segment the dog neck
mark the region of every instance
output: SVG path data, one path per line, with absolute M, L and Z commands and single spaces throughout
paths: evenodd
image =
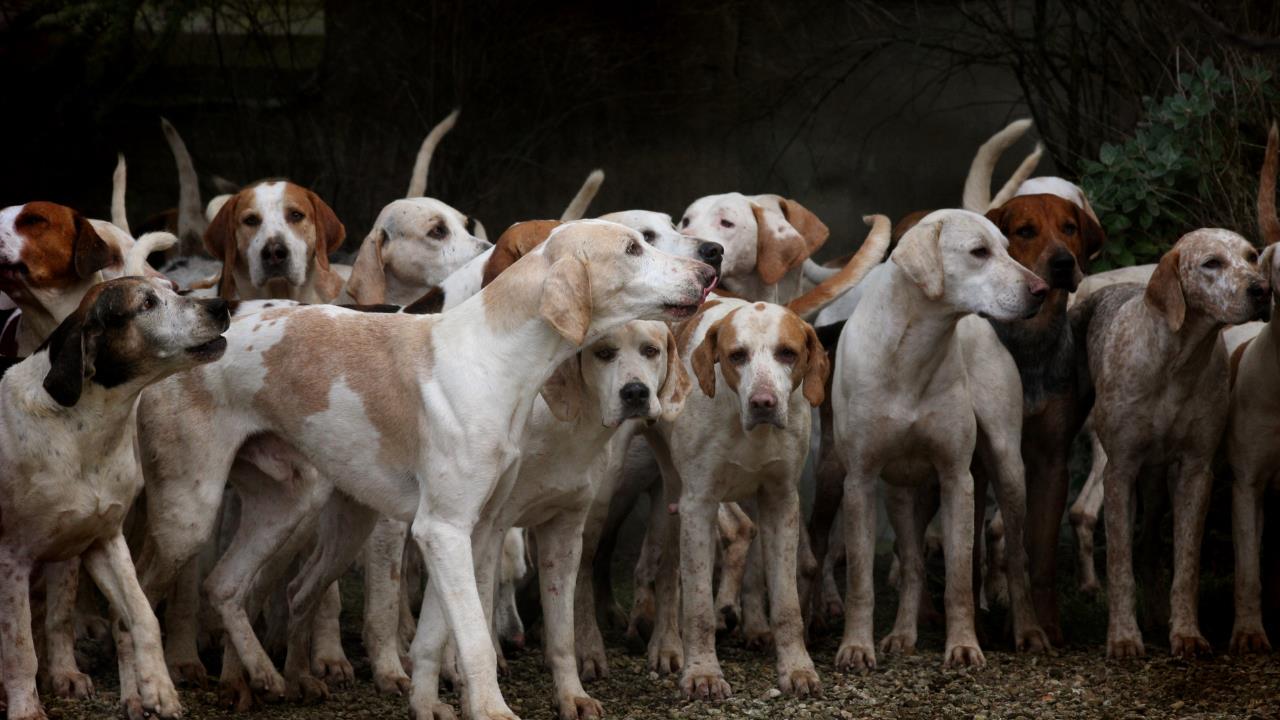
M 927 384 L 941 364 L 950 356 L 956 340 L 956 326 L 965 313 L 942 301 L 929 299 L 918 285 L 894 262 L 887 264 L 887 276 L 879 283 L 868 286 L 867 293 L 859 303 L 882 308 L 884 320 L 880 330 L 882 343 L 877 345 L 889 356 L 883 366 L 891 369 L 897 376 L 919 378 Z
M 50 370 L 50 358 L 48 352 L 38 352 L 4 375 L 5 400 L 14 396 L 23 411 L 31 417 L 48 419 L 75 416 L 85 419 L 76 429 L 76 436 L 82 439 L 78 447 L 112 449 L 134 431 L 133 418 L 139 395 L 149 382 L 140 378 L 109 388 L 96 383 L 89 379 L 84 380 L 80 396 L 74 406 L 65 407 L 54 400 L 44 388 L 43 383 Z
M 1069 293 L 1066 289 L 1056 288 L 1051 290 L 1035 317 L 1022 320 L 1007 321 L 989 320 L 1000 340 L 1014 359 L 1021 377 L 1024 397 L 1024 415 L 1035 414 L 1049 395 L 1069 390 L 1074 384 L 1076 361 L 1073 351 L 1074 341 L 1067 315 L 1067 301 Z
M 20 355 L 30 356 L 57 327 L 62 321 L 75 312 L 86 292 L 94 285 L 104 280 L 100 271 L 79 285 L 63 289 L 38 289 L 26 288 L 9 293 L 11 297 L 22 312 L 18 337 L 18 351 Z
M 1186 311 L 1182 325 L 1177 332 L 1172 331 L 1163 316 L 1148 305 L 1139 294 L 1139 301 L 1144 303 L 1145 316 L 1150 324 L 1152 332 L 1170 358 L 1169 371 L 1177 372 L 1186 367 L 1201 368 L 1207 364 L 1207 357 L 1221 341 L 1221 332 L 1227 325 L 1189 307 Z

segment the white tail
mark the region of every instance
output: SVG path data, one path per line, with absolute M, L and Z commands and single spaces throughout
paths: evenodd
M 1021 119 L 1013 122 L 993 136 L 979 148 L 972 162 L 964 187 L 962 207 L 973 212 L 984 213 L 991 207 L 991 184 L 996 163 L 1004 152 L 1025 134 L 1032 124 L 1031 119 Z
M 1034 172 L 1043 153 L 1043 145 L 1038 142 L 1033 152 L 1027 156 L 992 200 L 987 210 L 998 207 L 1006 203 L 1016 195 L 1020 187 Z
M 151 253 L 167 250 L 178 243 L 178 238 L 172 233 L 161 231 L 146 233 L 138 238 L 127 252 L 125 262 L 125 274 L 131 276 L 142 276 L 148 274 L 147 258 Z
M 430 161 L 438 144 L 447 133 L 453 128 L 460 113 L 460 108 L 453 110 L 449 115 L 432 128 L 424 140 L 417 155 L 411 177 L 406 197 L 411 198 L 421 197 L 425 195 Z
M 117 164 L 113 174 L 111 209 L 111 222 L 117 227 L 130 234 L 126 208 L 126 200 L 127 170 L 125 158 L 121 152 L 117 154 Z
M 578 192 L 562 214 L 560 221 L 565 222 L 582 219 L 598 191 L 605 177 L 603 169 L 595 169 L 589 174 Z
M 179 194 L 177 224 L 177 234 L 179 238 L 180 252 L 185 255 L 201 252 L 201 239 L 208 224 L 202 213 L 203 208 L 200 196 L 198 179 L 192 158 L 183 140 L 174 127 L 167 119 L 161 117 L 161 126 L 175 160 L 179 183 Z

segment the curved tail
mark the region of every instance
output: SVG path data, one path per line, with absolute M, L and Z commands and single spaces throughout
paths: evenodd
M 839 272 L 825 280 L 808 292 L 787 303 L 787 307 L 805 319 L 809 319 L 830 303 L 858 284 L 882 260 L 889 245 L 892 224 L 888 217 L 883 215 L 870 215 L 863 218 L 871 229 L 859 250 Z
M 1013 122 L 994 135 L 979 148 L 973 160 L 965 182 L 962 204 L 963 209 L 984 214 L 991 206 L 991 184 L 995 166 L 1003 152 L 1020 139 L 1032 125 L 1032 119 L 1024 118 Z
M 130 234 L 126 208 L 127 167 L 123 153 L 117 153 L 117 164 L 113 174 L 111 208 L 110 212 L 112 224 Z
M 992 200 L 988 209 L 1002 206 L 1015 196 L 1019 188 L 1034 172 L 1043 154 L 1043 147 L 1042 143 L 1037 143 L 1035 149 L 1023 161 Z
M 578 192 L 562 214 L 560 221 L 565 222 L 582 219 L 598 191 L 605 177 L 603 169 L 595 169 L 589 174 Z
M 175 160 L 179 183 L 179 195 L 177 225 L 177 235 L 179 239 L 180 252 L 185 255 L 199 253 L 202 248 L 201 239 L 207 226 L 200 197 L 198 179 L 192 158 L 183 140 L 171 123 L 162 117 L 161 126 Z
M 445 135 L 453 128 L 460 113 L 460 108 L 455 108 L 452 112 L 432 128 L 422 143 L 416 158 L 406 196 L 408 198 L 424 197 L 426 189 L 430 162 L 436 148 Z
M 805 278 L 810 282 L 818 284 L 832 277 L 840 272 L 842 268 L 834 267 L 826 267 L 815 262 L 810 258 L 806 258 L 802 267 L 802 271 Z
M 1260 175 L 1257 203 L 1258 222 L 1264 245 L 1270 245 L 1280 241 L 1280 219 L 1277 215 L 1276 199 L 1277 157 L 1280 152 L 1280 133 L 1274 120 L 1269 131 L 1263 166 Z
M 127 252 L 125 260 L 125 275 L 132 276 L 140 276 L 147 275 L 150 269 L 146 262 L 148 257 L 151 253 L 167 250 L 179 242 L 177 236 L 168 232 L 161 231 L 146 233 L 138 238 Z

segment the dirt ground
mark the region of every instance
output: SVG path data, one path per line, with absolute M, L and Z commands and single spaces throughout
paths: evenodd
M 672 718 L 1164 718 L 1280 718 L 1280 654 L 1234 657 L 1224 653 L 1231 623 L 1229 583 L 1208 581 L 1202 589 L 1203 608 L 1228 608 L 1202 611 L 1205 632 L 1218 652 L 1211 658 L 1189 662 L 1170 659 L 1163 632 L 1146 632 L 1148 657 L 1142 661 L 1116 662 L 1104 658 L 1105 599 L 1074 593 L 1069 561 L 1064 557 L 1064 630 L 1074 639 L 1054 656 L 1015 655 L 999 637 L 1004 618 L 987 616 L 984 626 L 991 637 L 983 644 L 988 666 L 977 670 L 943 670 L 941 630 L 924 627 L 916 656 L 880 657 L 880 669 L 866 675 L 837 673 L 832 667 L 839 634 L 820 637 L 810 647 L 824 684 L 824 698 L 801 700 L 778 697 L 771 655 L 748 651 L 736 637 L 719 641 L 721 661 L 735 695 L 720 705 L 680 701 L 674 679 L 648 672 L 642 655 L 629 651 L 618 631 L 608 630 L 611 676 L 588 686 L 610 718 L 644 720 Z M 297 719 L 406 717 L 405 700 L 378 696 L 371 683 L 369 669 L 359 644 L 359 581 L 344 582 L 344 638 L 357 674 L 355 686 L 337 689 L 323 706 L 272 706 L 238 717 L 219 706 L 216 690 L 182 690 L 187 717 L 196 720 L 239 717 Z M 502 679 L 504 694 L 514 710 L 526 719 L 554 718 L 550 680 L 536 646 L 509 655 L 511 673 Z M 97 657 L 92 672 L 102 691 L 93 701 L 46 700 L 51 717 L 73 720 L 114 717 L 117 697 L 106 687 L 116 676 L 112 662 L 92 647 L 84 648 Z M 877 638 L 891 626 L 896 598 L 880 574 L 877 584 Z M 942 568 L 930 568 L 932 584 Z M 621 566 L 615 578 L 628 578 Z M 211 670 L 217 659 L 206 657 Z

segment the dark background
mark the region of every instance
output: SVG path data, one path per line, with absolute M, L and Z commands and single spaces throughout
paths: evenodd
M 775 192 L 800 200 L 833 227 L 829 256 L 861 240 L 861 215 L 958 205 L 965 173 L 977 145 L 1011 118 L 1032 114 L 1051 149 L 1039 172 L 1072 176 L 1103 142 L 1131 131 L 1143 96 L 1171 85 L 1179 62 L 1227 51 L 1278 20 L 1272 2 L 884 2 L 461 1 L 382 3 L 293 0 L 186 1 L 86 0 L 67 3 L 0 1 L 0 72 L 3 76 L 5 144 L 0 206 L 41 199 L 67 203 L 95 217 L 108 217 L 111 174 L 117 150 L 129 159 L 129 212 L 134 225 L 177 204 L 177 175 L 158 123 L 164 115 L 180 130 L 195 160 L 205 201 L 215 193 L 208 179 L 216 174 L 239 183 L 280 175 L 310 187 L 331 203 L 358 244 L 382 205 L 404 194 L 416 149 L 431 126 L 457 106 L 462 118 L 434 156 L 427 193 L 480 218 L 494 235 L 516 219 L 558 216 L 590 169 L 601 166 L 608 175 L 591 213 L 640 207 L 679 215 L 695 197 L 720 191 Z M 1028 138 L 1009 155 L 996 183 L 1032 146 Z M 1199 14 L 1232 19 L 1214 31 Z

